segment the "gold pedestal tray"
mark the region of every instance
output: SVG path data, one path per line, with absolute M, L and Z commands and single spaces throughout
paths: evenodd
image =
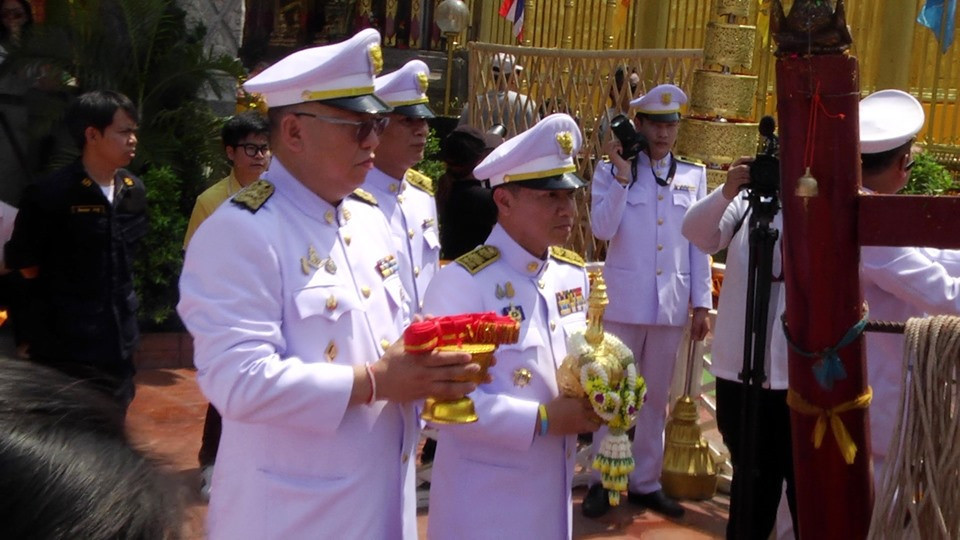
M 719 65 L 734 69 L 740 68 L 747 69 L 752 68 L 756 30 L 756 26 L 726 24 L 710 22 L 707 26 L 704 48 L 704 65 Z
M 716 0 L 715 5 L 716 6 L 715 13 L 721 16 L 731 15 L 741 17 L 745 17 L 749 20 L 753 19 L 755 9 L 758 3 L 756 0 Z
M 680 125 L 677 146 L 677 154 L 717 165 L 727 165 L 742 156 L 751 156 L 756 155 L 759 137 L 757 123 L 743 123 L 708 121 L 691 118 L 682 118 Z
M 745 75 L 726 74 L 705 70 L 695 70 L 689 105 L 689 116 L 706 118 L 723 117 L 732 120 L 751 120 L 758 82 L 757 76 Z
M 426 422 L 437 424 L 461 424 L 472 423 L 478 421 L 473 401 L 468 397 L 447 401 L 442 401 L 431 397 L 426 399 L 421 417 Z M 480 372 L 470 380 L 479 384 L 485 380 L 486 376 L 497 346 L 492 344 L 473 344 L 468 343 L 457 346 L 440 346 L 437 350 L 446 351 L 461 351 L 470 353 L 473 361 L 481 366 Z

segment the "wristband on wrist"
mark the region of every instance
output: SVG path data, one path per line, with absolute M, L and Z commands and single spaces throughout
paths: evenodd
M 370 382 L 370 386 L 371 392 L 370 396 L 366 403 L 368 405 L 374 403 L 377 399 L 376 382 L 370 363 L 366 363 L 365 368 Z
M 545 436 L 548 432 L 549 424 L 545 405 L 540 403 L 538 411 L 539 423 L 540 424 L 539 433 L 540 436 Z

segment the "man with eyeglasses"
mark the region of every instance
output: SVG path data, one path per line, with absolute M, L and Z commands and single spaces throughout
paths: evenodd
M 638 413 L 632 451 L 637 466 L 629 476 L 628 501 L 676 519 L 684 514 L 684 508 L 662 492 L 660 481 L 664 450 L 663 437 L 667 404 L 678 348 L 691 307 L 693 311 L 691 338 L 702 340 L 710 330 L 706 312 L 712 307 L 712 289 L 709 257 L 681 235 L 681 224 L 687 208 L 706 196 L 706 174 L 703 166 L 678 159 L 671 151 L 677 137 L 681 106 L 688 100 L 682 89 L 663 83 L 629 104 L 637 111 L 636 128 L 648 141 L 647 148 L 628 161 L 622 155 L 622 143 L 614 137 L 603 146 L 610 162 L 598 165 L 592 185 L 591 218 L 593 233 L 598 239 L 610 241 L 604 269 L 610 303 L 604 315 L 605 328 L 620 338 L 634 353 L 638 374 L 643 376 L 648 388 L 645 405 Z M 599 517 L 609 510 L 607 495 L 596 473 L 581 510 L 588 517 Z
M 370 170 L 389 107 L 373 95 L 374 76 L 382 65 L 379 33 L 369 28 L 342 43 L 295 52 L 246 82 L 245 90 L 261 94 L 269 107 L 271 164 L 265 175 L 219 207 L 199 228 L 189 244 L 180 284 L 181 300 L 177 311 L 194 337 L 198 384 L 224 419 L 208 515 L 208 532 L 211 539 L 276 538 L 417 538 L 413 464 L 420 426 L 412 404 L 429 396 L 455 399 L 475 389 L 476 384 L 461 382 L 480 370 L 466 353 L 407 354 L 399 338 L 407 318 L 394 240 L 373 196 L 359 188 Z
M 411 314 L 421 313 L 423 293 L 439 266 L 440 243 L 433 180 L 411 167 L 422 160 L 429 130 L 428 119 L 434 117 L 426 93 L 429 77 L 429 68 L 421 60 L 412 60 L 395 72 L 375 78 L 375 94 L 394 109 L 388 114 L 389 122 L 384 131 L 374 159 L 374 167 L 366 176 L 364 188 L 376 197 L 380 208 L 390 225 L 398 253 L 400 275 L 408 298 Z
M 247 112 L 235 116 L 226 121 L 221 131 L 221 136 L 227 158 L 231 164 L 230 174 L 204 191 L 198 196 L 190 218 L 184 240 L 184 250 L 199 226 L 222 202 L 236 194 L 242 189 L 258 180 L 269 164 L 270 153 L 269 146 L 269 124 L 263 116 L 254 112 Z M 221 417 L 214 407 L 208 404 L 204 425 L 200 451 L 198 457 L 201 473 L 200 495 L 203 499 L 209 500 L 213 470 L 221 433 Z

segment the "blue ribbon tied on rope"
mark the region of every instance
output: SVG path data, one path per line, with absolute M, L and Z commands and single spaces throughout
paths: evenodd
M 794 352 L 807 358 L 814 358 L 818 359 L 811 368 L 820 387 L 826 390 L 832 390 L 835 381 L 845 379 L 847 375 L 845 368 L 839 356 L 839 350 L 847 346 L 862 334 L 868 320 L 868 314 L 864 313 L 863 317 L 849 329 L 835 346 L 826 348 L 818 352 L 810 352 L 799 347 L 790 336 L 784 314 L 781 318 L 781 322 L 788 345 Z

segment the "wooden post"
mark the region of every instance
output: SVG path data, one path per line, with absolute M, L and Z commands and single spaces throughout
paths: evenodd
M 858 125 L 859 84 L 856 58 L 840 54 L 804 56 L 786 55 L 777 60 L 778 113 L 780 122 L 785 286 L 788 330 L 797 346 L 809 352 L 834 347 L 862 316 L 857 227 L 857 195 L 860 182 L 859 138 Z M 791 417 L 798 504 L 800 539 L 861 539 L 867 536 L 873 502 L 867 408 L 857 408 L 838 414 L 857 448 L 853 464 L 846 464 L 828 420 L 821 446 L 815 449 L 811 440 L 817 417 L 791 409 Z M 814 360 L 789 351 L 790 391 L 819 409 L 830 409 L 857 399 L 866 389 L 862 336 L 838 351 L 847 377 L 835 382 L 831 391 L 820 387 L 812 370 Z M 808 164 L 818 182 L 819 196 L 805 197 L 794 195 L 799 179 Z M 815 94 L 819 94 L 821 106 L 816 104 Z

